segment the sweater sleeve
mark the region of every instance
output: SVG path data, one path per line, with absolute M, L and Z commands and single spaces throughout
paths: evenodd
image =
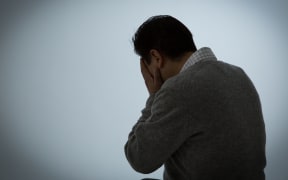
M 181 93 L 166 88 L 159 90 L 151 103 L 151 96 L 148 100 L 146 106 L 142 112 L 142 115 L 139 120 L 133 128 L 129 135 L 129 138 L 125 146 L 125 153 L 128 160 L 132 167 L 137 171 L 143 173 L 150 173 L 161 167 L 164 162 L 174 153 L 189 136 L 189 117 L 188 113 L 185 113 L 185 103 Z
M 141 111 L 142 115 L 138 120 L 137 123 L 133 126 L 132 130 L 129 134 L 128 139 L 132 138 L 133 135 L 136 128 L 140 124 L 143 122 L 145 122 L 147 118 L 148 119 L 151 115 L 151 107 L 154 100 L 155 94 L 151 94 L 148 99 L 147 99 L 145 108 Z

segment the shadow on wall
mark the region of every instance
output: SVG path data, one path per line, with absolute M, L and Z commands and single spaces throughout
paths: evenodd
M 0 128 L 0 178 L 2 180 L 57 180 L 70 180 L 74 178 L 69 177 L 65 177 L 56 172 L 52 172 L 41 164 L 38 163 L 30 157 L 25 156 L 25 153 L 21 152 L 21 149 L 15 149 L 11 143 L 4 130 Z M 5 32 L 9 30 L 9 26 L 13 23 L 17 22 L 20 17 L 25 16 L 25 13 L 30 11 L 48 1 L 43 1 L 31 0 L 27 1 L 17 0 L 2 0 L 0 3 L 0 39 L 5 37 Z M 0 112 L 0 127 L 3 128 L 5 123 L 9 118 L 3 117 L 3 113 Z M 3 108 L 0 109 L 2 111 Z
M 47 3 L 49 1 L 31 0 L 24 0 L 26 1 L 20 0 L 1 0 L 0 3 L 0 37 L 6 36 L 5 35 L 5 31 L 9 30 L 8 26 L 9 28 L 10 23 L 12 23 L 16 21 L 21 17 L 25 16 L 25 14 L 41 5 L 43 5 L 43 3 Z
M 0 134 L 0 179 L 3 180 L 58 180 L 71 180 L 72 178 L 65 177 L 56 172 L 50 172 L 49 169 L 38 163 L 30 157 L 30 158 L 25 156 L 25 153 L 21 153 L 21 149 L 16 150 L 18 149 L 13 148 L 13 145 L 9 143 L 9 139 L 5 139 L 3 135 L 4 134 Z

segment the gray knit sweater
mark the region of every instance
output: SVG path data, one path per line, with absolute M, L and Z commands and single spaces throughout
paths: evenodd
M 161 167 L 164 163 L 164 180 L 265 180 L 264 169 L 266 164 L 265 151 L 265 129 L 260 102 L 257 92 L 252 83 L 243 70 L 238 67 L 219 61 L 199 61 L 198 62 L 184 71 L 166 81 L 158 92 L 150 96 L 147 101 L 146 106 L 142 111 L 142 115 L 131 131 L 127 142 L 125 146 L 125 154 L 132 167 L 137 171 L 143 173 L 150 173 Z

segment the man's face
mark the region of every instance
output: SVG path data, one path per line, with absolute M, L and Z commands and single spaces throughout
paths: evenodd
M 142 58 L 141 59 L 145 64 L 148 69 L 151 75 L 152 74 L 153 75 L 157 67 L 158 67 L 157 64 L 156 60 L 152 57 L 150 63 L 148 64 L 146 60 Z
M 151 49 L 149 53 L 150 63 L 148 63 L 146 59 L 142 58 L 141 59 L 144 63 L 150 73 L 153 78 L 155 73 L 155 72 L 159 72 L 162 79 L 164 80 L 166 78 L 162 75 L 165 75 L 165 59 L 163 54 L 162 54 L 158 51 L 154 49 Z
M 148 64 L 147 61 L 142 58 L 141 58 L 140 62 L 141 72 L 143 77 L 145 81 L 146 86 L 150 94 L 155 93 L 160 89 L 163 83 L 163 81 L 160 70 L 155 63 L 152 63 Z

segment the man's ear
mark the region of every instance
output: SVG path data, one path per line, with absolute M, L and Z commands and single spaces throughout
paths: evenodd
M 150 56 L 152 60 L 153 58 L 156 62 L 157 66 L 159 69 L 163 67 L 164 65 L 164 60 L 165 60 L 163 55 L 157 50 L 155 49 L 151 49 L 150 52 Z

